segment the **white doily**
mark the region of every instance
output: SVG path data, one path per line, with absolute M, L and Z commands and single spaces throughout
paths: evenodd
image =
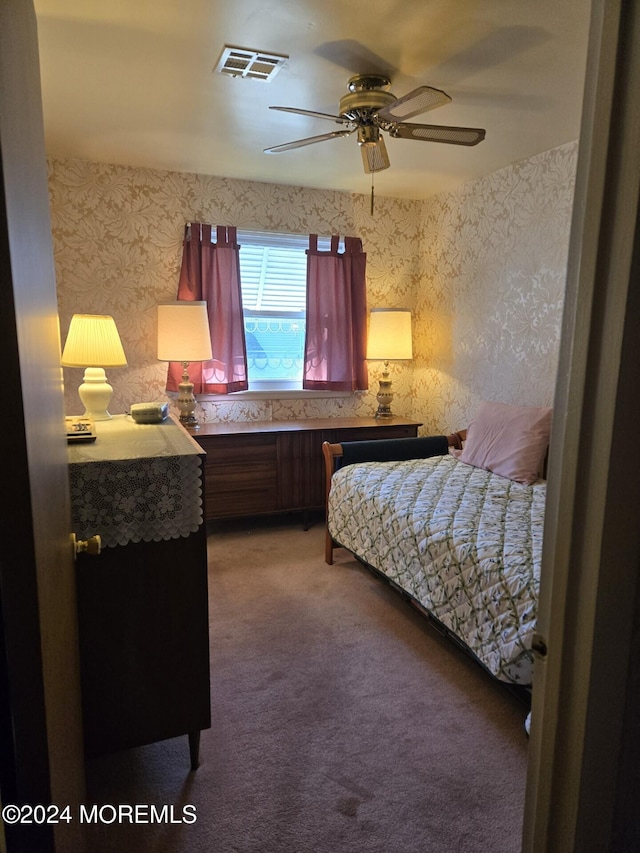
M 179 456 L 145 460 L 119 461 L 72 466 L 70 473 L 70 482 L 73 524 L 77 536 L 83 539 L 99 534 L 104 546 L 124 545 L 129 542 L 156 541 L 187 536 L 197 530 L 202 522 L 202 493 L 200 481 L 200 462 L 197 456 Z
M 142 428 L 121 418 L 101 427 L 96 444 L 71 448 L 69 472 L 73 529 L 79 539 L 86 539 L 98 534 L 104 546 L 125 545 L 130 542 L 158 541 L 187 536 L 197 531 L 203 522 L 202 487 L 199 448 L 181 428 L 169 421 L 160 426 Z

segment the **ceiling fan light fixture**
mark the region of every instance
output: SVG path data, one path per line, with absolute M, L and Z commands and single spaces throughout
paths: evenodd
M 365 173 L 370 174 L 389 168 L 390 162 L 382 135 L 376 141 L 370 140 L 360 144 L 360 149 Z

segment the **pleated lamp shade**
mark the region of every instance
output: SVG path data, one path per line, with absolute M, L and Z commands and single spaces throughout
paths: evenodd
M 115 322 L 110 315 L 101 315 L 75 314 L 72 318 L 62 355 L 61 364 L 66 367 L 85 367 L 83 383 L 79 388 L 79 396 L 85 407 L 84 416 L 97 421 L 111 419 L 108 409 L 113 390 L 106 377 L 104 367 L 122 367 L 128 365 Z
M 120 367 L 128 365 L 126 358 L 114 319 L 108 315 L 74 314 L 71 321 L 68 334 L 62 355 L 61 364 L 67 367 Z

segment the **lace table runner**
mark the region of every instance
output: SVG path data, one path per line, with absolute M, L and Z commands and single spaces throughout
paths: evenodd
M 203 521 L 202 488 L 200 461 L 201 448 L 175 421 L 169 419 L 159 424 L 137 424 L 126 416 L 115 416 L 112 420 L 95 423 L 97 438 L 95 443 L 69 446 L 69 464 L 73 528 L 78 538 L 85 539 L 98 534 L 104 546 L 124 545 L 130 542 L 165 540 L 189 535 L 197 530 Z

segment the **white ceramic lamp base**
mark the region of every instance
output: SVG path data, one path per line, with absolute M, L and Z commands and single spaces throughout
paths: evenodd
M 86 367 L 84 374 L 83 381 L 78 390 L 80 398 L 85 408 L 84 417 L 90 418 L 95 421 L 108 420 L 113 416 L 107 411 L 113 392 L 112 386 L 108 383 L 104 369 L 99 367 Z

